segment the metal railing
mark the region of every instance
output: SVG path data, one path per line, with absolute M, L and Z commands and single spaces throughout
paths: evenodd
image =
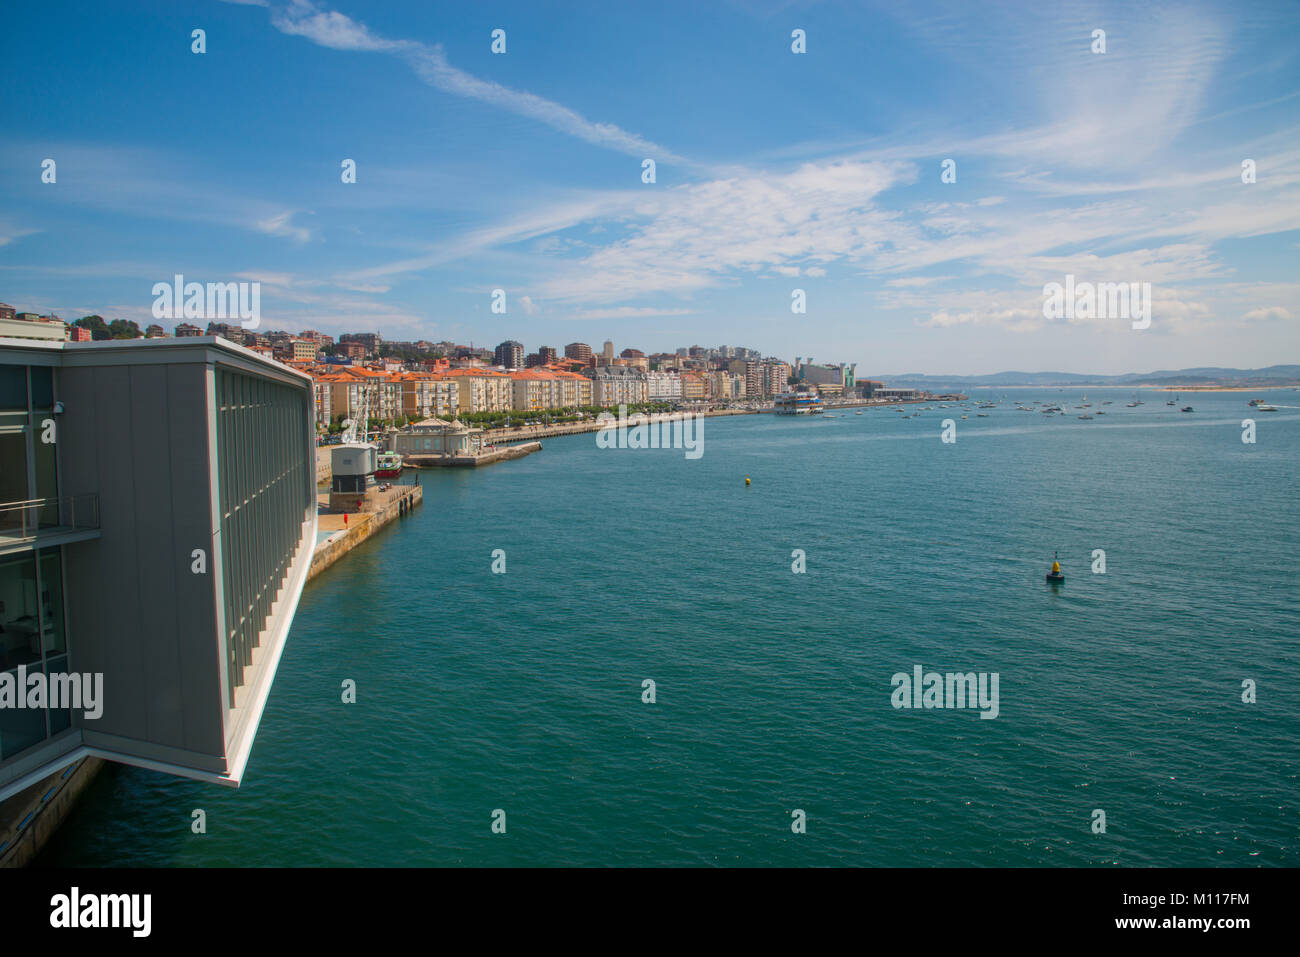
M 98 493 L 82 493 L 77 495 L 44 498 L 10 503 L 0 503 L 0 536 L 23 540 L 36 538 L 42 531 L 99 529 L 100 525 Z

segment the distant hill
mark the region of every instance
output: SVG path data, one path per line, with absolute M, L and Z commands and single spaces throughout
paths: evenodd
M 1008 387 L 1013 386 L 1188 386 L 1257 387 L 1300 386 L 1300 365 L 1278 365 L 1265 368 L 1247 370 L 1217 367 L 1208 367 L 1115 375 L 1097 375 L 1056 372 L 1028 372 L 1010 371 L 978 376 L 950 376 L 919 374 L 858 376 L 883 381 L 891 386 L 924 388 L 933 391 L 946 388 Z

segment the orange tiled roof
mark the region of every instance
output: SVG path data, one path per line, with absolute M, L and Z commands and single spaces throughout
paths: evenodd
M 507 377 L 506 373 L 487 368 L 482 368 L 456 369 L 446 369 L 441 375 L 463 377 L 469 376 L 486 377 Z

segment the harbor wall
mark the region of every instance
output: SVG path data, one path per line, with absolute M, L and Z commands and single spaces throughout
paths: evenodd
M 70 813 L 82 794 L 102 768 L 105 762 L 100 758 L 88 757 L 74 763 L 0 804 L 0 867 L 22 868 L 32 862 Z
M 517 441 L 528 439 L 538 439 L 598 431 L 603 426 L 594 420 L 588 420 L 577 423 L 568 423 L 559 425 L 488 429 L 483 432 L 484 444 Z M 756 414 L 761 410 L 739 409 L 721 409 L 699 412 L 657 413 L 644 420 L 656 422 L 699 415 L 709 417 Z M 613 409 L 610 415 L 617 415 L 617 410 Z M 632 418 L 633 413 L 629 413 L 628 418 Z
M 381 508 L 374 511 L 349 513 L 347 526 L 317 546 L 307 576 L 308 582 L 336 562 L 344 555 L 372 536 L 389 523 L 422 502 L 423 488 L 419 485 L 394 486 L 393 491 L 397 493 Z

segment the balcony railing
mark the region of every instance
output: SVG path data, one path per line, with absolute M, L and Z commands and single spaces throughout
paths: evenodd
M 41 533 L 66 532 L 98 529 L 100 525 L 98 493 L 83 493 L 76 495 L 53 497 L 0 504 L 0 538 L 21 540 L 36 539 Z

